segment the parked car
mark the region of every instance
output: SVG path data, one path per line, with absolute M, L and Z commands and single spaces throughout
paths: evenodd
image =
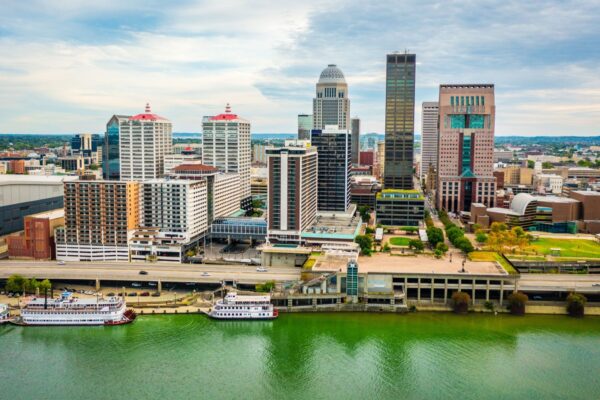
M 126 296 L 134 297 L 138 295 L 136 292 L 131 292 Z
M 543 300 L 542 296 L 536 295 L 537 296 L 533 296 L 533 300 Z
M 116 296 L 115 295 L 115 293 L 113 292 L 109 292 L 107 295 L 107 296 L 112 297 Z
M 160 295 L 160 293 L 158 292 L 153 293 L 151 296 L 154 297 L 159 297 Z
M 145 297 L 151 296 L 150 295 L 150 293 L 148 292 L 143 292 L 139 295 Z
M 140 287 L 142 286 L 141 283 L 135 282 L 134 282 L 130 285 L 133 287 Z

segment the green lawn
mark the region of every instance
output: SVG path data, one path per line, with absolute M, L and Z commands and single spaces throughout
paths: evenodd
M 559 239 L 545 238 L 545 237 L 531 242 L 531 246 L 536 249 L 540 253 L 550 255 L 552 248 L 561 248 L 559 257 L 593 258 L 600 258 L 600 244 L 592 240 L 570 239 Z
M 499 254 L 495 252 L 487 251 L 475 251 L 468 254 L 469 260 L 476 262 L 491 261 L 491 262 L 496 261 L 510 274 L 516 274 L 518 273 L 510 263 L 506 260 Z
M 389 242 L 391 245 L 400 246 L 408 246 L 411 239 L 404 237 L 394 237 L 390 239 Z

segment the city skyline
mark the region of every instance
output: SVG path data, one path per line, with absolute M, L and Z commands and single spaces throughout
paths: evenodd
M 600 24 L 600 5 L 596 2 L 568 2 L 548 1 L 536 4 L 491 2 L 455 5 L 435 2 L 397 4 L 348 2 L 266 3 L 249 6 L 240 3 L 232 13 L 230 4 L 189 2 L 166 9 L 156 2 L 108 2 L 84 5 L 77 1 L 54 3 L 42 0 L 24 3 L 9 0 L 0 19 L 0 84 L 4 89 L 0 99 L 0 114 L 3 133 L 102 132 L 108 115 L 136 112 L 147 101 L 172 119 L 175 132 L 200 132 L 202 115 L 216 115 L 227 101 L 253 122 L 255 132 L 296 132 L 297 114 L 309 113 L 315 76 L 329 63 L 338 64 L 352 89 L 352 115 L 360 116 L 364 132 L 384 132 L 385 54 L 406 49 L 418 56 L 415 102 L 435 101 L 439 85 L 466 82 L 495 84 L 498 109 L 497 135 L 597 135 L 600 122 L 600 79 L 596 72 L 598 52 L 594 50 Z M 421 127 L 421 109 L 416 109 L 415 127 Z M 345 24 L 330 24 L 332 19 Z

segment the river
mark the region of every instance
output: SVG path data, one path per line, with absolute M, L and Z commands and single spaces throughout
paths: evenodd
M 5 399 L 263 399 L 447 399 L 600 399 L 600 318 L 573 319 L 565 316 L 458 315 L 441 313 L 385 314 L 334 313 L 330 314 L 282 314 L 277 321 L 254 321 L 240 322 L 212 321 L 201 315 L 142 316 L 132 325 L 111 327 L 28 327 L 0 326 L 0 398 Z

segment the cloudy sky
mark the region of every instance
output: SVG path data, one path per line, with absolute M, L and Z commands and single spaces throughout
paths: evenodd
M 200 132 L 201 116 L 218 114 L 229 101 L 234 111 L 252 122 L 254 132 L 295 132 L 297 113 L 311 112 L 314 86 L 323 67 L 334 62 L 344 71 L 349 86 L 352 115 L 362 117 L 364 132 L 383 132 L 385 53 L 408 50 L 417 54 L 416 132 L 420 131 L 420 102 L 436 99 L 439 83 L 496 83 L 497 135 L 600 135 L 600 0 L 587 1 L 488 1 L 484 0 L 406 1 L 397 0 L 243 1 L 226 0 L 214 1 L 112 0 L 92 1 L 64 0 L 0 0 L 0 132 L 23 133 L 102 132 L 110 115 L 140 113 L 148 100 L 155 112 L 172 120 L 175 132 Z

